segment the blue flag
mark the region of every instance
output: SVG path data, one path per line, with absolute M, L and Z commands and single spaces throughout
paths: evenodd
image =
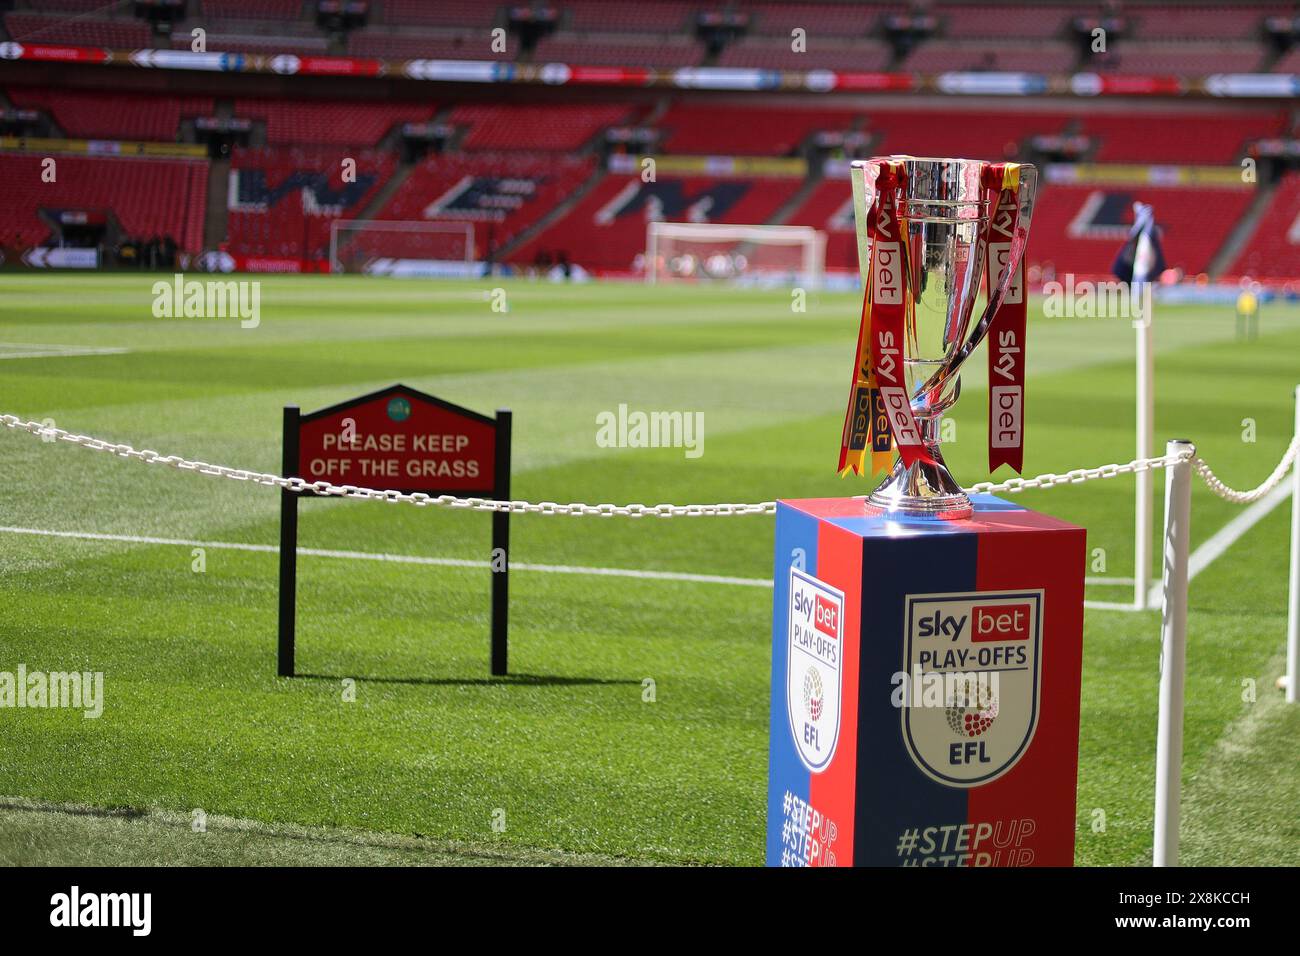
M 1120 280 L 1135 285 L 1153 281 L 1167 268 L 1159 238 L 1159 230 L 1155 223 L 1152 205 L 1135 201 L 1133 208 L 1135 220 L 1127 240 L 1120 250 L 1112 266 L 1112 272 Z

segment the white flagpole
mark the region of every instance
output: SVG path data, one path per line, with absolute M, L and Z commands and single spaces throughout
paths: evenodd
M 1155 789 L 1155 820 L 1153 850 L 1153 866 L 1177 866 L 1178 860 L 1185 669 L 1189 550 L 1190 546 L 1190 496 L 1192 477 L 1192 463 L 1189 457 L 1169 467 L 1166 472 L 1166 491 L 1163 575 L 1163 599 Z M 1195 454 L 1195 446 L 1187 440 L 1172 440 L 1167 443 L 1167 453 L 1172 456 L 1188 450 Z
M 1148 297 L 1144 318 L 1135 322 L 1137 344 L 1136 349 L 1136 376 L 1137 384 L 1136 407 L 1136 458 L 1141 459 L 1151 458 L 1154 439 L 1154 367 L 1152 297 Z M 1136 473 L 1134 605 L 1137 609 L 1144 609 L 1147 605 L 1150 577 L 1152 525 L 1152 478 L 1150 470 Z M 1133 298 L 1140 301 L 1141 295 L 1135 294 Z

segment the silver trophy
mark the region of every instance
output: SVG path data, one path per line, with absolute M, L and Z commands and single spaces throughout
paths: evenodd
M 984 270 L 984 253 L 991 210 L 986 207 L 982 179 L 987 163 L 981 161 L 894 156 L 852 162 L 851 174 L 860 265 L 864 286 L 870 273 L 870 219 L 879 167 L 887 159 L 902 162 L 908 186 L 905 213 L 907 250 L 907 285 L 914 307 L 906 322 L 904 348 L 905 383 L 920 436 L 935 464 L 917 461 L 907 468 L 899 457 L 887 478 L 867 498 L 870 507 L 901 516 L 958 519 L 972 516 L 971 501 L 947 469 L 939 448 L 941 416 L 960 396 L 960 366 L 983 340 L 1017 270 L 1023 246 L 1016 247 L 977 321 L 971 321 Z M 1032 165 L 1020 165 L 1019 228 L 1028 231 L 1036 191 L 1037 173 Z

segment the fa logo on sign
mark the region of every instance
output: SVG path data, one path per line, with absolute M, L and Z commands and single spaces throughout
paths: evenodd
M 910 679 L 921 686 L 942 684 L 945 693 L 942 707 L 913 695 L 905 701 L 901 713 L 903 739 L 914 762 L 925 775 L 949 787 L 968 788 L 985 784 L 1007 773 L 1027 751 L 1036 729 L 1040 707 L 1043 590 L 907 595 L 905 609 L 904 658 Z
M 792 566 L 790 574 L 786 687 L 787 712 L 792 739 L 802 762 L 811 772 L 820 772 L 826 769 L 834 755 L 840 729 L 844 593 Z

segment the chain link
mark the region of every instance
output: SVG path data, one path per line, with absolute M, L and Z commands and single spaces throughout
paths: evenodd
M 1218 477 L 1204 460 L 1198 457 L 1195 462 L 1196 471 L 1213 492 L 1220 497 L 1237 504 L 1249 504 L 1261 499 L 1280 484 L 1300 453 L 1300 433 L 1292 438 L 1287 450 L 1272 473 L 1259 485 L 1247 491 L 1239 491 L 1228 486 Z
M 57 440 L 123 457 L 229 479 L 282 488 L 296 493 L 373 500 L 462 510 L 556 515 L 610 517 L 684 517 L 766 515 L 775 513 L 776 502 L 674 505 L 557 503 L 401 492 L 330 483 L 227 467 L 158 453 L 75 433 L 5 413 L 0 416 L 0 424 L 15 430 L 26 431 L 47 441 Z M 1015 477 L 999 482 L 980 482 L 965 489 L 971 493 L 1018 493 L 1025 490 L 1049 488 L 1168 467 L 1194 457 L 1191 451 L 1178 454 L 1072 470 L 1062 474 L 1046 473 L 1029 478 Z M 1275 470 L 1261 485 L 1249 491 L 1237 491 L 1222 483 L 1202 458 L 1195 458 L 1196 471 L 1217 495 L 1235 503 L 1250 503 L 1261 498 L 1280 483 L 1300 452 L 1300 435 L 1295 436 Z

